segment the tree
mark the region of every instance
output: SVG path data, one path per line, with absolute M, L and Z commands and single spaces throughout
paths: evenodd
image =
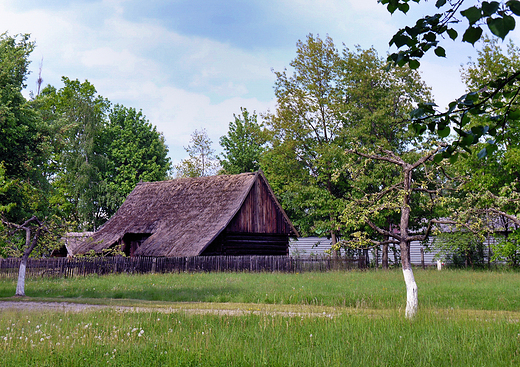
M 61 227 L 61 221 L 55 210 L 59 210 L 48 197 L 50 193 L 41 189 L 19 179 L 14 180 L 6 177 L 6 170 L 2 164 L 0 164 L 0 196 L 4 196 L 13 186 L 21 186 L 20 192 L 24 195 L 21 201 L 26 204 L 26 210 L 35 213 L 29 218 L 22 221 L 22 225 L 8 220 L 9 214 L 18 204 L 18 202 L 12 202 L 5 205 L 0 205 L 0 256 L 4 257 L 9 256 L 21 256 L 18 281 L 15 296 L 25 296 L 25 277 L 27 262 L 29 257 L 37 247 L 39 254 L 49 251 L 55 247 L 58 239 L 62 232 Z M 43 216 L 46 219 L 40 220 Z
M 439 111 L 433 103 L 420 104 L 417 109 L 412 112 L 411 116 L 414 121 L 414 128 L 421 133 L 428 129 L 442 137 L 448 136 L 453 128 L 458 137 L 436 157 L 436 161 L 458 154 L 459 148 L 468 151 L 483 139 L 487 139 L 486 145 L 480 149 L 478 156 L 482 157 L 493 152 L 501 141 L 510 124 L 520 119 L 520 114 L 514 105 L 520 91 L 520 69 L 513 69 L 480 83 L 478 88 L 473 89 L 456 100 L 450 103 L 447 111 Z M 515 16 L 520 15 L 520 1 L 515 0 L 503 1 L 479 2 L 467 8 L 463 7 L 465 0 L 437 0 L 435 4 L 441 12 L 418 19 L 414 26 L 401 28 L 390 40 L 390 45 L 395 45 L 399 50 L 389 56 L 389 60 L 400 66 L 407 64 L 414 69 L 420 66 L 420 59 L 431 49 L 438 57 L 446 57 L 446 52 L 439 42 L 447 36 L 453 40 L 460 39 L 458 32 L 452 27 L 454 23 L 458 23 L 464 18 L 468 25 L 461 38 L 462 42 L 474 44 L 482 38 L 483 27 L 487 27 L 493 36 L 503 40 L 516 26 Z M 381 4 L 386 4 L 388 10 L 392 13 L 399 9 L 404 13 L 408 12 L 410 0 L 380 0 Z M 468 127 L 472 115 L 488 117 L 480 124 Z M 418 4 L 421 0 L 412 0 Z
M 63 194 L 69 204 L 68 210 L 73 220 L 81 230 L 95 229 L 107 219 L 97 198 L 101 195 L 104 186 L 102 182 L 102 173 L 107 162 L 101 142 L 99 138 L 103 130 L 107 111 L 110 105 L 109 101 L 98 95 L 94 86 L 87 81 L 82 83 L 78 81 L 63 77 L 64 86 L 58 90 L 51 86 L 44 88 L 39 97 L 39 108 L 48 125 L 58 132 L 53 143 L 54 147 L 53 164 L 54 173 L 53 186 Z
M 189 157 L 183 160 L 177 165 L 175 167 L 177 177 L 197 177 L 210 176 L 216 174 L 218 167 L 217 160 L 214 155 L 215 151 L 211 148 L 212 142 L 208 136 L 206 130 L 202 129 L 203 130 L 196 130 L 192 133 L 190 143 L 192 144 L 184 148 L 189 155 Z
M 108 121 L 101 133 L 100 138 L 106 162 L 104 168 L 100 173 L 103 186 L 103 190 L 97 199 L 101 204 L 103 213 L 108 220 L 120 206 L 128 195 L 140 181 L 160 181 L 168 178 L 171 167 L 171 160 L 167 157 L 168 151 L 163 134 L 158 132 L 155 126 L 148 122 L 142 112 L 116 104 L 109 112 Z
M 344 153 L 346 149 L 361 146 L 369 148 L 382 147 L 403 151 L 412 140 L 413 134 L 406 129 L 406 116 L 416 103 L 431 99 L 429 92 L 417 73 L 407 68 L 386 71 L 386 62 L 378 56 L 374 49 L 363 50 L 358 47 L 353 51 L 345 48 L 340 55 L 329 36 L 325 40 L 309 35 L 306 42 L 298 42 L 297 57 L 291 62 L 294 72 L 290 77 L 286 71 L 276 73 L 277 79 L 275 90 L 278 102 L 276 113 L 266 117 L 267 126 L 272 135 L 271 142 L 272 147 L 263 155 L 262 165 L 274 190 L 280 197 L 282 204 L 301 232 L 334 237 L 342 234 L 344 227 L 340 217 L 352 192 L 378 191 L 398 173 L 388 169 L 382 170 L 378 162 L 372 162 L 363 174 L 344 169 L 352 159 Z
M 461 225 L 468 223 L 473 223 L 471 236 L 482 237 L 487 234 L 494 236 L 499 241 L 494 246 L 495 252 L 505 253 L 500 250 L 501 245 L 506 246 L 512 260 L 516 255 L 511 251 L 514 247 L 515 241 L 499 240 L 503 235 L 507 236 L 518 227 L 517 220 L 519 212 L 520 189 L 518 185 L 520 162 L 520 121 L 508 121 L 508 128 L 502 132 L 500 142 L 493 145 L 494 149 L 485 155 L 476 153 L 487 146 L 483 143 L 475 143 L 476 152 L 458 154 L 459 158 L 455 161 L 456 155 L 452 156 L 454 175 L 458 181 L 451 196 L 444 200 L 451 217 Z M 483 41 L 483 49 L 478 51 L 478 57 L 462 69 L 462 75 L 468 89 L 471 90 L 511 70 L 520 69 L 520 51 L 511 41 L 507 46 L 507 52 L 503 51 L 496 39 L 486 37 Z M 507 109 L 516 109 L 520 107 L 517 102 L 504 96 L 495 99 L 495 108 L 498 114 Z M 458 245 L 456 241 L 444 242 L 440 244 L 443 249 L 449 249 L 450 245 L 455 253 L 461 248 L 467 250 L 466 263 L 470 263 L 471 248 Z M 491 116 L 477 115 L 470 117 L 467 127 L 471 129 L 482 125 Z M 504 87 L 504 93 L 508 93 L 509 86 Z M 459 234 L 454 234 L 450 237 L 459 236 Z
M 291 76 L 285 71 L 276 73 L 275 93 L 278 106 L 275 114 L 266 115 L 266 123 L 272 135 L 271 142 L 272 148 L 262 157 L 262 165 L 273 188 L 280 196 L 282 204 L 290 216 L 295 219 L 295 223 L 303 233 L 329 234 L 335 243 L 338 223 L 337 217 L 346 180 L 332 180 L 335 169 L 341 165 L 343 157 L 344 141 L 341 135 L 343 124 L 341 113 L 343 95 L 339 86 L 340 56 L 330 37 L 323 39 L 309 34 L 305 42 L 301 41 L 297 42 L 297 56 L 289 65 L 295 70 Z
M 407 318 L 413 318 L 417 312 L 418 300 L 418 288 L 415 281 L 410 261 L 410 242 L 415 241 L 423 241 L 427 239 L 433 224 L 442 222 L 451 223 L 453 221 L 439 221 L 435 217 L 422 225 L 426 228 L 424 233 L 410 235 L 412 206 L 418 204 L 411 201 L 415 192 L 430 195 L 435 198 L 441 189 L 433 181 L 433 187 L 431 180 L 439 175 L 426 165 L 446 145 L 441 143 L 437 148 L 408 155 L 406 159 L 389 150 L 380 149 L 378 153 L 366 153 L 360 150 L 349 150 L 349 152 L 366 159 L 389 163 L 400 168 L 400 176 L 395 184 L 378 193 L 368 194 L 362 199 L 350 202 L 343 214 L 343 218 L 347 225 L 357 228 L 365 223 L 374 231 L 388 239 L 399 243 L 401 254 L 402 269 L 407 291 L 407 300 L 405 314 Z M 372 218 L 382 211 L 398 211 L 400 217 L 398 231 L 388 230 L 377 225 Z M 352 242 L 358 246 L 365 246 L 369 244 L 381 245 L 381 241 L 370 240 L 370 234 L 360 231 L 354 233 Z M 418 180 L 416 172 L 421 170 L 429 176 L 430 180 Z M 422 220 L 427 218 L 418 217 Z
M 43 128 L 41 119 L 37 113 L 22 95 L 28 73 L 29 57 L 35 46 L 27 34 L 12 37 L 5 33 L 0 35 L 0 124 L 2 131 L 0 135 L 0 163 L 3 163 L 6 178 L 17 182 L 20 184 L 10 186 L 0 199 L 0 205 L 17 204 L 9 212 L 9 219 L 15 221 L 21 221 L 29 214 L 28 203 L 24 203 L 22 188 L 24 184 L 31 184 L 45 189 L 49 188 L 41 169 L 45 165 L 48 155 L 48 136 Z
M 247 109 L 241 107 L 241 112 L 238 116 L 234 115 L 234 121 L 229 123 L 229 129 L 228 133 L 220 138 L 220 144 L 224 150 L 222 156 L 218 158 L 222 169 L 221 173 L 230 174 L 237 174 L 245 172 L 254 172 L 260 170 L 260 158 L 265 149 L 267 137 L 262 125 L 257 122 L 257 115 L 254 111 L 251 115 Z

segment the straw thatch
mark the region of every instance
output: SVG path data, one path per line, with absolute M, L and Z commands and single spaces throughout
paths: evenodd
M 285 235 L 288 241 L 288 235 L 297 235 L 297 232 L 274 196 L 262 172 L 233 175 L 225 175 L 195 178 L 184 178 L 166 181 L 139 183 L 113 217 L 76 250 L 76 254 L 83 254 L 93 250 L 98 253 L 118 245 L 127 246 L 134 246 L 129 254 L 139 256 L 198 256 L 224 232 L 232 224 L 233 232 L 242 231 L 275 235 Z M 250 219 L 243 213 L 258 213 L 262 217 Z M 258 187 L 268 194 L 257 196 Z M 261 203 L 256 197 L 263 197 L 268 203 Z M 243 208 L 247 205 L 259 206 L 260 208 Z M 273 218 L 282 223 L 271 223 Z M 265 211 L 274 211 L 275 215 Z

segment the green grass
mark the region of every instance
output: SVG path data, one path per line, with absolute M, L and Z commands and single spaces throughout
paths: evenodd
M 3 366 L 262 366 L 474 366 L 507 366 L 519 364 L 520 326 L 504 318 L 478 320 L 448 313 L 421 315 L 411 323 L 396 314 L 383 317 L 368 317 L 361 315 L 343 315 L 335 317 L 287 317 L 263 315 L 229 316 L 146 313 L 124 313 L 106 310 L 73 315 L 54 312 L 10 312 L 2 314 L 0 321 L 0 355 Z
M 361 271 L 293 274 L 267 273 L 214 273 L 135 275 L 90 276 L 84 278 L 62 279 L 28 279 L 25 293 L 32 298 L 65 298 L 80 301 L 84 299 L 128 299 L 171 302 L 199 302 L 277 304 L 285 304 L 383 309 L 400 309 L 405 303 L 405 287 L 401 270 L 388 271 Z M 515 272 L 448 270 L 441 271 L 417 269 L 415 275 L 419 290 L 420 308 L 520 311 L 520 273 Z M 11 297 L 15 292 L 16 280 L 1 279 L 0 284 L 0 299 Z
M 520 365 L 520 275 L 515 272 L 479 272 L 459 270 L 418 270 L 414 271 L 419 288 L 419 314 L 412 322 L 403 317 L 405 289 L 401 271 L 365 271 L 293 274 L 205 273 L 198 274 L 122 275 L 68 279 L 29 279 L 26 286 L 27 300 L 60 300 L 72 302 L 150 306 L 152 310 L 139 312 L 123 312 L 107 309 L 79 313 L 50 311 L 3 311 L 0 315 L 0 362 L 2 366 L 294 366 L 510 366 Z M 188 310 L 195 308 L 237 309 L 242 311 L 239 316 L 206 314 L 195 314 Z M 14 300 L 15 280 L 0 280 L 0 300 Z M 282 316 L 275 311 L 301 312 L 303 316 Z M 264 310 L 263 314 L 254 314 L 252 310 Z M 176 312 L 163 312 L 170 307 Z

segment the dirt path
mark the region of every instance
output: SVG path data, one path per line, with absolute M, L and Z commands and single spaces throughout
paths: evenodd
M 231 309 L 221 308 L 202 308 L 186 306 L 170 307 L 152 307 L 148 306 L 142 307 L 111 305 L 82 304 L 66 302 L 37 302 L 15 301 L 0 301 L 0 311 L 7 310 L 45 311 L 43 310 L 69 312 L 88 312 L 105 309 L 112 309 L 121 312 L 150 312 L 173 313 L 182 312 L 192 314 L 208 314 L 236 316 L 245 315 L 276 315 L 290 317 L 298 317 L 302 316 L 309 317 L 332 317 L 336 315 L 325 312 L 320 313 L 316 312 L 305 312 L 283 311 L 266 310 L 254 309 L 256 310 L 236 308 Z

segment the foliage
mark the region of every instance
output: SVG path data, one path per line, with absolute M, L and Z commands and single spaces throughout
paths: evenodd
M 456 159 L 452 159 L 451 174 L 453 179 L 450 195 L 443 200 L 442 204 L 446 212 L 457 224 L 459 230 L 475 233 L 488 233 L 496 238 L 517 228 L 520 224 L 518 217 L 520 200 L 520 191 L 518 180 L 518 151 L 519 137 L 518 130 L 518 121 L 509 121 L 507 130 L 503 130 L 500 142 L 493 146 L 493 154 L 482 155 L 477 151 L 482 148 L 486 149 L 483 143 L 475 143 L 476 152 L 462 154 Z M 463 78 L 469 90 L 475 88 L 482 82 L 486 82 L 509 70 L 517 69 L 520 65 L 520 53 L 517 47 L 511 42 L 507 45 L 507 53 L 502 50 L 496 39 L 484 38 L 482 50 L 478 51 L 478 58 L 462 69 Z M 478 126 L 489 117 L 483 116 L 473 116 L 469 119 L 468 126 L 473 127 Z M 507 107 L 503 106 L 502 110 L 509 108 L 516 108 L 517 102 L 503 99 L 504 103 L 508 103 Z M 507 246 L 506 242 L 500 241 L 493 248 L 501 254 L 501 245 Z M 453 251 L 458 252 L 458 246 L 454 246 Z M 501 112 L 496 105 L 497 111 Z
M 504 139 L 510 125 L 516 124 L 520 117 L 515 102 L 520 90 L 520 70 L 515 68 L 481 81 L 480 85 L 449 104 L 448 111 L 439 111 L 433 103 L 420 104 L 411 114 L 415 130 L 422 134 L 428 129 L 442 137 L 448 136 L 452 129 L 458 137 L 442 152 L 436 158 L 436 162 L 445 158 L 456 159 L 460 148 L 469 151 L 483 139 L 487 140 L 484 147 L 480 147 L 479 157 L 491 154 Z M 441 12 L 418 19 L 414 27 L 404 27 L 395 34 L 389 43 L 401 50 L 390 55 L 388 59 L 400 66 L 407 64 L 414 69 L 419 67 L 419 61 L 429 50 L 434 49 L 435 54 L 440 57 L 446 57 L 445 50 L 439 44 L 439 40 L 447 36 L 453 40 L 459 39 L 459 34 L 452 26 L 463 18 L 468 24 L 461 40 L 473 44 L 482 38 L 484 22 L 493 36 L 503 39 L 516 27 L 515 16 L 520 15 L 520 2 L 516 0 L 502 1 L 480 2 L 468 8 L 461 8 L 465 0 L 437 0 L 435 5 Z M 409 0 L 380 0 L 392 14 L 397 9 L 405 13 L 409 10 Z M 479 124 L 470 125 L 473 116 L 483 117 Z M 412 0 L 418 4 L 421 0 Z
M 56 193 L 53 200 L 60 207 L 64 217 L 79 230 L 90 230 L 98 228 L 115 212 L 138 182 L 142 180 L 149 181 L 165 180 L 168 176 L 171 166 L 163 136 L 147 121 L 142 112 L 119 105 L 110 108 L 110 102 L 98 94 L 94 86 L 87 81 L 82 82 L 63 77 L 64 86 L 58 90 L 51 86 L 45 87 L 41 93 L 32 103 L 42 117 L 51 139 L 52 154 L 46 166 L 48 176 Z
M 495 238 L 496 242 L 492 243 L 491 247 L 493 254 L 491 261 L 506 261 L 509 266 L 516 267 L 520 265 L 520 229 L 515 229 L 515 230 L 500 238 L 501 237 Z
M 221 173 L 230 174 L 237 174 L 245 172 L 254 172 L 260 170 L 260 156 L 265 150 L 267 136 L 262 124 L 258 123 L 258 118 L 255 111 L 251 115 L 247 109 L 241 107 L 241 112 L 238 116 L 234 115 L 235 120 L 229 123 L 229 129 L 228 133 L 220 138 L 220 145 L 225 152 L 218 158 L 222 168 Z
M 299 41 L 297 45 L 297 57 L 289 64 L 295 72 L 291 75 L 286 71 L 274 73 L 277 78 L 275 89 L 278 105 L 276 112 L 266 116 L 267 127 L 272 135 L 270 140 L 271 148 L 262 157 L 262 165 L 273 188 L 280 198 L 283 206 L 303 234 L 325 235 L 334 237 L 342 234 L 343 228 L 340 216 L 345 206 L 345 200 L 354 189 L 352 185 L 358 185 L 359 193 L 365 190 L 380 191 L 381 181 L 393 176 L 394 172 L 382 171 L 375 164 L 363 174 L 355 177 L 353 170 L 345 169 L 353 160 L 344 153 L 345 149 L 360 146 L 371 148 L 377 146 L 404 149 L 410 141 L 411 136 L 404 124 L 406 116 L 416 102 L 430 99 L 429 91 L 420 80 L 419 74 L 406 69 L 395 69 L 385 73 L 386 65 L 373 49 L 363 50 L 358 47 L 353 51 L 346 48 L 340 53 L 335 47 L 331 38 L 321 39 L 310 34 L 305 42 Z
M 10 36 L 5 33 L 0 36 L 0 124 L 2 131 L 0 138 L 0 162 L 3 168 L 2 179 L 12 183 L 8 186 L 3 185 L 4 191 L 0 199 L 0 206 L 10 206 L 8 219 L 14 221 L 23 221 L 31 215 L 31 202 L 24 200 L 29 186 L 43 190 L 49 189 L 42 170 L 48 157 L 48 139 L 40 117 L 22 95 L 28 73 L 29 57 L 34 48 L 34 42 L 30 41 L 29 35 Z
M 210 176 L 216 174 L 218 167 L 217 159 L 214 154 L 216 152 L 211 148 L 212 142 L 210 138 L 209 138 L 205 129 L 200 130 L 196 130 L 192 133 L 190 143 L 191 144 L 184 148 L 189 155 L 189 157 L 183 160 L 177 165 L 173 166 L 176 171 L 176 177 L 197 177 Z
M 484 242 L 486 238 L 480 233 L 475 233 L 467 231 L 442 232 L 438 231 L 435 235 L 434 239 L 429 248 L 438 251 L 436 258 L 441 259 L 457 267 L 484 267 L 486 258 L 489 255 Z
M 104 185 L 98 199 L 102 204 L 105 217 L 110 218 L 118 209 L 128 195 L 140 181 L 159 181 L 167 179 L 171 168 L 171 162 L 167 156 L 168 150 L 162 133 L 158 132 L 154 126 L 148 122 L 141 111 L 137 112 L 134 108 L 127 108 L 121 105 L 115 105 L 109 112 L 108 121 L 101 133 L 100 139 L 104 146 L 103 150 L 106 158 L 106 164 L 101 174 Z
M 53 165 L 54 171 L 53 186 L 66 198 L 68 215 L 82 229 L 96 228 L 105 220 L 102 209 L 97 200 L 103 189 L 101 172 L 103 172 L 107 163 L 99 137 L 104 127 L 104 119 L 109 106 L 109 101 L 98 95 L 94 86 L 87 81 L 82 83 L 78 81 L 63 77 L 64 86 L 58 90 L 51 86 L 44 88 L 39 97 L 39 107 L 46 119 L 47 124 L 60 133 L 54 140 L 54 160 Z

